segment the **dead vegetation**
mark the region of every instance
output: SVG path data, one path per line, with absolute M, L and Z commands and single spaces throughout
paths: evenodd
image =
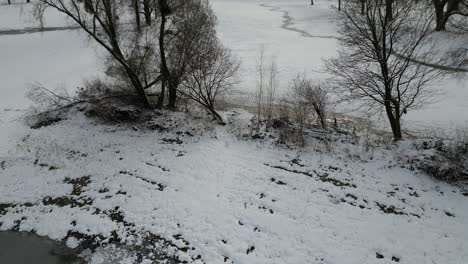
M 411 162 L 416 164 L 417 168 L 423 171 L 437 179 L 449 182 L 468 182 L 468 134 L 466 130 L 458 130 L 453 136 L 442 139 L 424 140 L 415 147 L 419 150 L 427 152 L 427 154 L 423 154 L 412 158 Z

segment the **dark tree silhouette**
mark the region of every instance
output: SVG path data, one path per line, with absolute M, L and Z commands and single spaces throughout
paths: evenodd
M 333 75 L 337 93 L 344 99 L 359 102 L 368 109 L 375 110 L 381 110 L 385 112 L 393 133 L 394 140 L 402 139 L 401 120 L 402 116 L 412 109 L 424 106 L 429 100 L 431 95 L 428 85 L 437 75 L 439 71 L 414 62 L 418 60 L 431 61 L 432 55 L 430 45 L 425 45 L 430 31 L 431 16 L 428 9 L 416 3 L 404 0 L 396 1 L 393 7 L 392 19 L 388 18 L 387 9 L 385 0 L 366 0 L 366 8 L 364 16 L 359 15 L 360 9 L 354 5 L 348 5 L 342 15 L 340 26 L 340 43 L 339 56 L 326 62 L 328 71 Z

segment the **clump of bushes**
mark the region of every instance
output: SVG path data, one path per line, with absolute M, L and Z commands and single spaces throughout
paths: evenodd
M 422 150 L 432 150 L 431 155 L 416 158 L 417 165 L 419 169 L 438 179 L 449 182 L 468 181 L 468 131 L 457 131 L 454 137 L 430 141 L 423 141 L 419 148 Z

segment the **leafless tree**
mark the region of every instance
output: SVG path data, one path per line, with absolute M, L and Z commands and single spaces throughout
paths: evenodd
M 324 85 L 319 83 L 315 83 L 304 75 L 299 75 L 294 79 L 294 83 L 293 87 L 294 91 L 304 104 L 304 106 L 310 108 L 317 116 L 319 122 L 323 129 L 327 128 L 326 117 L 327 107 L 329 99 L 329 94 L 327 90 Z
M 36 13 L 40 17 L 42 17 L 46 8 L 53 8 L 64 14 L 81 27 L 92 39 L 106 50 L 111 56 L 123 69 L 131 85 L 146 106 L 150 106 L 145 90 L 159 82 L 161 78 L 160 76 L 151 76 L 152 79 L 145 84 L 138 69 L 132 66 L 132 55 L 135 50 L 135 46 L 130 45 L 131 48 L 127 50 L 128 44 L 128 39 L 134 39 L 129 37 L 134 31 L 133 29 L 121 21 L 128 11 L 127 5 L 121 1 L 105 0 L 38 0 L 36 9 L 41 11 Z M 147 47 L 146 44 L 141 46 Z
M 271 127 L 271 122 L 273 117 L 274 107 L 277 87 L 278 85 L 278 67 L 275 60 L 273 58 L 271 62 L 271 63 L 268 69 L 267 68 L 268 74 L 268 82 L 266 88 L 266 98 L 264 113 L 265 111 L 265 116 L 267 124 L 267 128 Z
M 307 97 L 308 101 L 312 106 L 318 118 L 323 129 L 327 129 L 327 113 L 328 109 L 327 109 L 329 102 L 329 93 L 323 84 L 314 84 L 309 92 Z
M 189 62 L 188 68 L 188 75 L 182 83 L 185 89 L 180 89 L 183 94 L 201 105 L 215 117 L 219 123 L 224 124 L 223 120 L 215 108 L 216 101 L 220 95 L 227 92 L 236 82 L 236 76 L 239 66 L 239 61 L 232 55 L 230 50 L 224 48 L 215 35 L 211 39 L 206 39 L 200 52 Z
M 291 89 L 288 97 L 288 101 L 291 106 L 293 115 L 294 121 L 297 126 L 296 135 L 296 140 L 301 146 L 305 145 L 304 133 L 304 129 L 306 124 L 307 118 L 310 113 L 310 108 L 308 105 L 306 100 L 303 95 L 303 91 L 307 88 L 304 87 L 309 84 L 304 75 L 298 75 L 292 80 Z
M 358 15 L 361 10 L 350 4 L 342 14 L 340 25 L 340 47 L 338 57 L 326 61 L 326 66 L 329 72 L 334 75 L 335 90 L 344 99 L 358 101 L 370 109 L 379 110 L 384 110 L 392 129 L 394 140 L 402 139 L 401 122 L 402 116 L 412 109 L 424 106 L 429 101 L 431 94 L 428 85 L 439 73 L 436 69 L 417 63 L 416 61 L 434 62 L 431 46 L 427 42 L 432 18 L 427 9 L 412 1 L 400 0 L 395 0 L 392 19 L 387 19 L 385 0 L 366 0 L 366 11 L 364 16 Z
M 263 121 L 266 121 L 266 128 L 269 129 L 273 116 L 273 111 L 278 83 L 278 76 L 279 72 L 278 67 L 273 56 L 267 60 L 265 53 L 265 49 L 263 45 L 262 45 L 259 52 L 257 64 L 256 68 L 257 76 L 256 104 L 256 124 L 257 133 L 260 129 L 260 126 Z
M 281 144 L 285 144 L 289 141 L 291 141 L 291 138 L 294 134 L 290 126 L 291 110 L 291 106 L 289 100 L 290 99 L 285 96 L 279 100 L 277 110 L 278 114 L 277 112 L 278 119 L 274 127 L 279 130 L 279 143 Z
M 258 77 L 257 82 L 257 96 L 256 100 L 257 106 L 257 122 L 256 127 L 257 131 L 259 133 L 262 116 L 262 110 L 264 91 L 264 81 L 266 73 L 265 68 L 265 53 L 264 46 L 261 46 L 257 63 L 257 73 Z

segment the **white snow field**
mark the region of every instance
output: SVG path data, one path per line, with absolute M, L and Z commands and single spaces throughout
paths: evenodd
M 238 137 L 245 131 L 251 116 L 241 110 L 225 113 L 229 126 L 220 127 L 203 118 L 195 120 L 189 115 L 162 112 L 153 119 L 153 127 L 105 125 L 84 116 L 82 112 L 71 113 L 67 119 L 54 125 L 29 131 L 1 163 L 0 203 L 7 207 L 0 217 L 0 231 L 17 227 L 20 231 L 31 231 L 57 239 L 67 238 L 72 246 L 80 242 L 68 236 L 70 231 L 110 238 L 114 231 L 124 242 L 135 243 L 132 230 L 149 231 L 171 242 L 171 249 L 180 259 L 193 263 L 397 263 L 465 263 L 468 259 L 468 192 L 436 181 L 423 174 L 400 167 L 398 160 L 408 154 L 405 145 L 389 150 L 376 149 L 366 153 L 360 147 L 334 142 L 330 153 L 318 140 L 299 150 L 273 146 L 267 141 L 244 141 Z M 112 218 L 116 211 L 123 217 L 117 221 Z
M 432 180 L 429 176 L 402 165 L 403 159 L 413 151 L 408 141 L 387 149 L 371 148 L 368 152 L 362 146 L 334 141 L 328 146 L 313 138 L 305 149 L 278 147 L 268 140 L 253 141 L 241 139 L 252 116 L 241 109 L 224 112 L 229 125 L 217 126 L 206 117 L 181 113 L 156 112 L 149 123 L 136 125 L 109 125 L 86 116 L 76 107 L 61 122 L 34 130 L 24 124 L 23 116 L 29 104 L 24 95 L 30 83 L 37 81 L 52 88 L 64 86 L 71 91 L 82 79 L 102 72 L 96 58 L 96 48 L 89 45 L 86 37 L 75 30 L 60 30 L 41 33 L 10 32 L 34 27 L 34 23 L 25 16 L 17 18 L 19 4 L 12 7 L 1 5 L 0 10 L 0 210 L 0 230 L 15 229 L 29 231 L 58 240 L 64 239 L 71 248 L 86 242 L 73 234 L 97 236 L 104 242 L 118 237 L 124 250 L 135 244 L 148 242 L 140 237 L 149 232 L 168 243 L 162 247 L 188 263 L 286 264 L 425 263 L 468 264 L 468 190 Z M 220 36 L 243 60 L 241 91 L 248 94 L 255 90 L 254 68 L 260 47 L 264 43 L 267 53 L 275 55 L 281 70 L 281 82 L 284 92 L 289 80 L 296 72 L 305 72 L 316 78 L 327 78 L 321 71 L 321 58 L 335 55 L 337 44 L 333 10 L 329 8 L 335 2 L 316 0 L 316 6 L 310 7 L 308 1 L 285 1 L 211 0 L 218 15 Z M 466 114 L 468 90 L 464 82 L 453 79 L 443 83 L 444 99 L 430 109 L 408 115 L 408 123 L 419 122 L 430 127 L 445 126 L 447 121 L 462 126 L 468 118 Z M 88 255 L 89 264 L 140 263 L 148 264 L 152 262 L 99 248 L 96 253 Z M 45 27 L 59 27 L 68 25 L 62 17 L 52 14 Z

